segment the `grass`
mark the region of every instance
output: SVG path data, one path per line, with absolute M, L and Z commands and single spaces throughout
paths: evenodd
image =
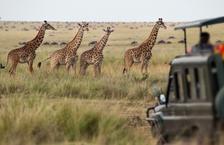
M 25 99 L 21 97 L 17 98 L 8 99 L 1 103 L 0 116 L 0 145 L 20 145 L 39 144 L 62 143 L 66 142 L 71 143 L 82 142 L 85 144 L 110 145 L 119 145 L 128 144 L 133 145 L 137 144 L 142 145 L 149 143 L 149 137 L 136 133 L 133 128 L 128 127 L 125 119 L 118 116 L 114 111 L 110 111 L 106 110 L 106 106 L 99 107 L 92 105 L 85 105 L 77 101 L 75 103 L 71 103 L 71 101 L 65 99 L 61 99 L 60 102 L 54 101 L 48 101 L 32 95 L 29 99 Z
M 37 56 L 34 65 L 35 73 L 32 77 L 27 70 L 27 65 L 18 65 L 17 74 L 15 78 L 10 78 L 6 70 L 1 70 L 0 77 L 1 84 L 0 89 L 2 92 L 1 97 L 6 97 L 20 93 L 24 94 L 37 93 L 41 96 L 48 96 L 49 98 L 60 97 L 85 98 L 112 99 L 140 99 L 143 97 L 151 97 L 155 95 L 154 91 L 156 87 L 160 90 L 165 90 L 167 75 L 169 68 L 168 62 L 177 55 L 183 52 L 182 48 L 178 50 L 175 48 L 181 46 L 180 44 L 174 43 L 176 44 L 156 46 L 153 50 L 153 56 L 149 70 L 149 77 L 147 78 L 142 77 L 139 70 L 139 66 L 134 66 L 129 77 L 125 77 L 122 75 L 123 63 L 123 54 L 126 49 L 134 47 L 129 44 L 133 41 L 138 41 L 139 43 L 145 39 L 150 32 L 151 26 L 148 29 L 148 24 L 134 23 L 115 23 L 110 25 L 114 25 L 115 32 L 111 34 L 108 44 L 104 51 L 105 57 L 102 68 L 102 76 L 98 78 L 93 78 L 93 68 L 89 67 L 87 77 L 81 77 L 78 75 L 68 74 L 63 67 L 59 72 L 55 72 L 53 73 L 49 71 L 49 62 L 44 63 L 40 70 L 36 69 L 37 62 L 49 56 L 53 51 L 62 47 L 63 46 L 46 46 L 42 45 L 37 51 Z M 26 41 L 32 38 L 36 33 L 31 25 L 38 27 L 41 23 L 26 23 L 22 24 L 14 22 L 8 22 L 7 27 L 10 28 L 15 25 L 17 27 L 5 32 L 3 28 L 0 32 L 0 35 L 5 36 L 0 38 L 0 62 L 6 63 L 6 57 L 9 50 L 18 46 L 18 42 Z M 48 31 L 43 42 L 67 42 L 73 38 L 77 30 L 77 27 L 72 30 L 66 30 L 66 23 L 53 23 L 54 26 L 57 27 L 57 31 Z M 90 24 L 90 31 L 85 34 L 82 44 L 78 52 L 79 56 L 84 51 L 91 48 L 88 43 L 94 40 L 98 40 L 102 37 L 103 33 L 102 29 L 107 26 L 107 24 L 99 25 L 101 24 Z M 165 30 L 162 29 L 158 39 L 167 39 L 169 35 Z M 138 27 L 138 29 L 130 29 L 131 26 Z M 161 51 L 172 52 L 160 54 Z M 23 28 L 26 28 L 30 31 L 22 31 Z M 1 22 L 2 27 L 6 27 L 3 22 Z M 172 31 L 173 28 L 168 28 L 168 31 Z M 76 26 L 74 23 L 70 27 Z M 62 25 L 59 29 L 58 25 Z M 182 38 L 177 38 L 177 40 Z
M 111 35 L 104 51 L 104 61 L 102 67 L 102 75 L 98 78 L 93 77 L 93 68 L 89 67 L 87 76 L 83 77 L 76 75 L 67 73 L 63 66 L 58 72 L 51 72 L 49 69 L 49 62 L 44 62 L 40 70 L 36 68 L 37 63 L 48 56 L 54 51 L 63 47 L 58 45 L 54 46 L 46 46 L 42 45 L 38 48 L 36 58 L 34 64 L 34 75 L 29 75 L 26 64 L 18 66 L 16 77 L 9 77 L 8 71 L 8 67 L 4 70 L 0 70 L 0 144 L 17 145 L 24 144 L 31 145 L 36 144 L 53 145 L 89 144 L 104 145 L 130 145 L 134 144 L 143 145 L 154 144 L 155 140 L 150 135 L 148 125 L 146 131 L 136 128 L 127 125 L 129 116 L 140 116 L 141 120 L 145 118 L 145 106 L 148 106 L 158 94 L 165 91 L 169 69 L 168 63 L 176 56 L 184 53 L 184 45 L 177 42 L 183 39 L 183 32 L 173 30 L 174 27 L 167 23 L 168 30 L 161 29 L 157 40 L 171 41 L 172 44 L 155 45 L 153 49 L 153 56 L 150 64 L 148 77 L 141 76 L 138 65 L 133 67 L 129 76 L 122 76 L 123 62 L 124 51 L 137 46 L 131 46 L 131 41 L 136 41 L 140 43 L 148 37 L 152 27 L 152 23 L 90 23 L 90 31 L 84 34 L 84 38 L 78 53 L 79 57 L 83 51 L 91 48 L 88 43 L 95 40 L 99 40 L 103 34 L 102 29 L 108 26 L 113 26 L 115 31 Z M 0 63 L 6 64 L 7 53 L 12 49 L 20 47 L 18 43 L 30 40 L 35 36 L 37 32 L 33 27 L 38 27 L 42 24 L 35 22 L 6 22 L 0 21 Z M 47 31 L 43 42 L 67 42 L 73 38 L 78 29 L 75 23 L 52 22 L 51 24 L 57 28 L 57 31 Z M 223 32 L 217 31 L 224 29 L 223 25 L 212 26 L 205 30 L 211 32 L 213 44 L 217 40 L 222 40 Z M 194 29 L 188 31 L 188 36 L 189 47 L 198 41 L 198 30 Z M 168 40 L 169 36 L 174 36 L 176 39 Z M 22 29 L 27 27 L 28 31 Z M 72 27 L 72 31 L 67 29 Z

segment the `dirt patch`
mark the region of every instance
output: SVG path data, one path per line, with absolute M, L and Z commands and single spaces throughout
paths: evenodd
M 157 44 L 166 44 L 166 41 L 162 40 L 160 40 L 160 42 L 159 40 Z
M 184 40 L 181 40 L 177 42 L 181 44 L 184 43 L 186 42 Z
M 58 43 L 56 42 L 52 42 L 51 45 L 58 45 Z
M 173 36 L 169 36 L 168 39 L 177 39 Z
M 96 44 L 98 42 L 96 41 L 91 41 L 91 43 L 90 41 L 88 45 L 91 46 Z
M 132 45 L 134 46 L 138 44 L 138 42 L 136 41 L 132 41 L 131 44 Z
M 29 29 L 25 28 L 20 29 L 23 31 L 29 31 Z
M 66 45 L 68 43 L 64 42 L 61 42 L 60 45 Z
M 43 45 L 50 45 L 50 43 L 48 42 L 44 42 Z

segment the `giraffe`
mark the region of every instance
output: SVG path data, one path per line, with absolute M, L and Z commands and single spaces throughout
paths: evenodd
M 107 42 L 110 35 L 114 30 L 113 30 L 109 27 L 108 26 L 106 30 L 104 29 L 102 30 L 106 33 L 101 39 L 101 40 L 97 42 L 93 48 L 82 53 L 80 59 L 80 75 L 85 75 L 86 73 L 86 71 L 89 65 L 94 65 L 94 70 L 95 76 L 97 76 L 101 74 L 101 67 L 103 60 L 103 50 L 106 45 Z
M 16 66 L 17 68 L 18 63 L 26 63 L 28 64 L 30 73 L 33 73 L 33 62 L 36 56 L 36 52 L 35 54 L 36 49 L 40 46 L 44 38 L 45 32 L 47 30 L 57 30 L 52 26 L 45 20 L 40 29 L 38 33 L 35 38 L 30 41 L 26 42 L 27 43 L 23 46 L 19 48 L 11 50 L 8 54 L 7 58 L 7 62 L 6 67 L 8 64 L 10 60 L 12 64 L 10 69 L 9 71 L 10 75 L 14 75 L 16 71 Z
M 70 71 L 72 67 L 74 71 L 75 69 L 75 74 L 76 72 L 76 65 L 78 58 L 77 51 L 81 44 L 83 38 L 84 32 L 89 30 L 88 27 L 89 24 L 84 22 L 82 24 L 78 23 L 79 27 L 80 27 L 77 33 L 73 39 L 73 40 L 68 43 L 64 48 L 57 50 L 51 54 L 48 58 L 38 63 L 38 67 L 40 68 L 41 67 L 41 63 L 49 59 L 50 59 L 51 67 L 52 71 L 54 69 L 58 69 L 60 65 L 66 65 L 67 72 L 68 71 Z
M 155 44 L 160 27 L 166 29 L 166 27 L 162 19 L 163 18 L 159 18 L 159 19 L 154 26 L 149 37 L 142 43 L 137 47 L 130 49 L 129 49 L 125 52 L 124 59 L 124 65 L 123 74 L 127 73 L 130 69 L 133 64 L 136 63 L 141 63 L 141 73 L 144 74 L 143 71 L 143 69 L 145 69 L 145 73 L 147 73 L 148 64 L 150 59 L 151 59 L 152 55 L 152 49 Z

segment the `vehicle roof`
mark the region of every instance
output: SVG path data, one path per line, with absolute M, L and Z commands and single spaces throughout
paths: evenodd
M 176 30 L 189 28 L 198 27 L 206 26 L 215 24 L 224 23 L 224 16 L 223 16 L 221 17 L 220 17 L 208 19 L 199 20 L 191 22 L 184 23 L 176 26 L 175 29 Z
M 191 65 L 191 64 L 195 65 L 199 65 L 206 64 L 210 58 L 210 55 L 188 55 L 190 56 L 185 55 L 185 56 L 178 57 L 174 59 L 171 63 L 172 66 L 186 66 L 184 67 Z

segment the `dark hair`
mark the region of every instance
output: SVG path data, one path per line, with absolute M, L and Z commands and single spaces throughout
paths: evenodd
M 210 34 L 207 32 L 202 32 L 200 35 L 200 43 L 208 43 L 210 38 Z

